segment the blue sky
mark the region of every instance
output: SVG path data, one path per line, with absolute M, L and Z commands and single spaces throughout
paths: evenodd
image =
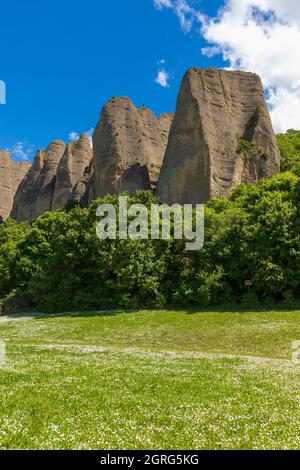
M 44 148 L 53 139 L 69 140 L 69 134 L 87 131 L 96 126 L 101 108 L 110 97 L 121 95 L 129 96 L 138 107 L 143 104 L 157 113 L 174 111 L 178 91 L 183 74 L 188 67 L 227 66 L 250 70 L 261 74 L 265 85 L 271 93 L 270 109 L 278 109 L 282 118 L 282 103 L 290 100 L 290 108 L 285 110 L 287 119 L 294 113 L 286 126 L 290 127 L 298 118 L 300 127 L 299 107 L 300 99 L 300 63 L 297 43 L 293 49 L 293 63 L 286 71 L 288 78 L 278 72 L 281 61 L 290 59 L 277 44 L 282 42 L 288 47 L 300 38 L 300 17 L 299 0 L 285 0 L 286 8 L 290 7 L 290 18 L 278 0 L 227 0 L 227 11 L 216 18 L 219 8 L 224 6 L 225 0 L 105 0 L 12 0 L 8 1 L 0 0 L 1 25 L 0 30 L 0 80 L 5 81 L 7 89 L 7 104 L 0 106 L 0 149 L 9 148 L 16 158 L 32 157 L 38 147 Z M 275 64 L 273 69 L 263 54 L 265 49 Z M 156 80 L 160 71 L 160 76 L 162 87 Z M 259 13 L 259 8 L 264 14 L 263 18 Z M 276 45 L 277 56 L 273 57 Z M 253 32 L 253 24 L 258 30 Z
M 200 55 L 201 42 L 196 32 L 183 34 L 176 16 L 168 11 L 160 12 L 154 8 L 152 0 L 119 0 L 107 2 L 102 0 L 50 0 L 12 0 L 8 2 L 1 0 L 0 55 L 0 79 L 7 83 L 7 104 L 0 107 L 0 148 L 16 148 L 16 143 L 23 143 L 23 150 L 31 155 L 39 147 L 43 148 L 53 139 L 59 138 L 68 141 L 68 133 L 86 131 L 95 126 L 102 106 L 112 96 L 125 95 L 130 97 L 137 106 L 144 104 L 156 113 L 174 111 L 179 84 L 185 70 L 190 66 L 208 66 L 212 61 Z M 155 83 L 159 66 L 158 62 L 163 59 L 167 62 L 163 65 L 170 75 L 170 87 L 164 88 Z M 206 6 L 212 9 L 220 3 L 208 1 Z

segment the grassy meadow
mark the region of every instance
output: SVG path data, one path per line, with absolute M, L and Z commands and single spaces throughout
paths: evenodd
M 0 318 L 0 340 L 5 342 L 7 355 L 6 360 L 0 367 L 0 449 L 300 449 L 300 366 L 292 363 L 292 342 L 300 339 L 300 311 L 225 312 L 217 311 L 178 310 L 174 311 L 98 312 L 48 315 L 38 314 L 19 314 Z

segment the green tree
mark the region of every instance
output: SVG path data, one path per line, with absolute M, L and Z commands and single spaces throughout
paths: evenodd
M 281 154 L 281 170 L 285 171 L 289 170 L 300 164 L 300 131 L 290 130 L 286 133 L 277 135 L 277 140 L 278 144 Z

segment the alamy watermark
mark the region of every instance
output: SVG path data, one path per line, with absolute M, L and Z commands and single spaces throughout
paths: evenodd
M 6 85 L 4 81 L 0 80 L 0 104 L 5 105 L 6 103 Z
M 0 367 L 1 367 L 5 364 L 6 360 L 6 346 L 4 341 L 0 341 Z
M 300 365 L 300 341 L 298 340 L 299 341 L 294 341 L 292 344 L 292 352 L 293 350 L 292 356 L 292 360 L 293 364 L 298 365 Z
M 110 204 L 103 204 L 98 207 L 96 215 L 101 219 L 97 225 L 97 235 L 100 240 L 124 240 L 128 239 L 135 240 L 186 240 L 186 251 L 193 251 L 202 249 L 204 245 L 204 205 L 198 205 L 194 208 L 188 204 L 181 206 L 178 203 L 171 206 L 166 205 L 152 204 L 150 209 L 146 206 L 142 204 L 137 204 L 129 205 L 127 196 L 120 196 L 118 211 L 114 205 Z

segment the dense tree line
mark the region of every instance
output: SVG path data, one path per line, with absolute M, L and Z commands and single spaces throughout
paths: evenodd
M 205 244 L 203 250 L 186 252 L 184 240 L 134 240 L 100 241 L 96 236 L 96 210 L 100 202 L 112 203 L 118 208 L 118 197 L 110 196 L 97 201 L 88 209 L 70 206 L 66 210 L 44 214 L 31 223 L 16 223 L 10 219 L 0 226 L 0 294 L 2 310 L 20 307 L 58 310 L 150 307 L 208 305 L 224 303 L 238 303 L 252 305 L 259 302 L 296 302 L 300 297 L 300 180 L 296 172 L 280 173 L 270 180 L 263 180 L 257 185 L 242 185 L 236 188 L 229 199 L 214 199 L 207 204 L 205 212 Z M 139 192 L 135 198 L 130 198 L 130 203 L 142 203 L 148 206 L 156 201 L 151 192 Z M 252 287 L 245 286 L 245 280 L 252 280 Z

